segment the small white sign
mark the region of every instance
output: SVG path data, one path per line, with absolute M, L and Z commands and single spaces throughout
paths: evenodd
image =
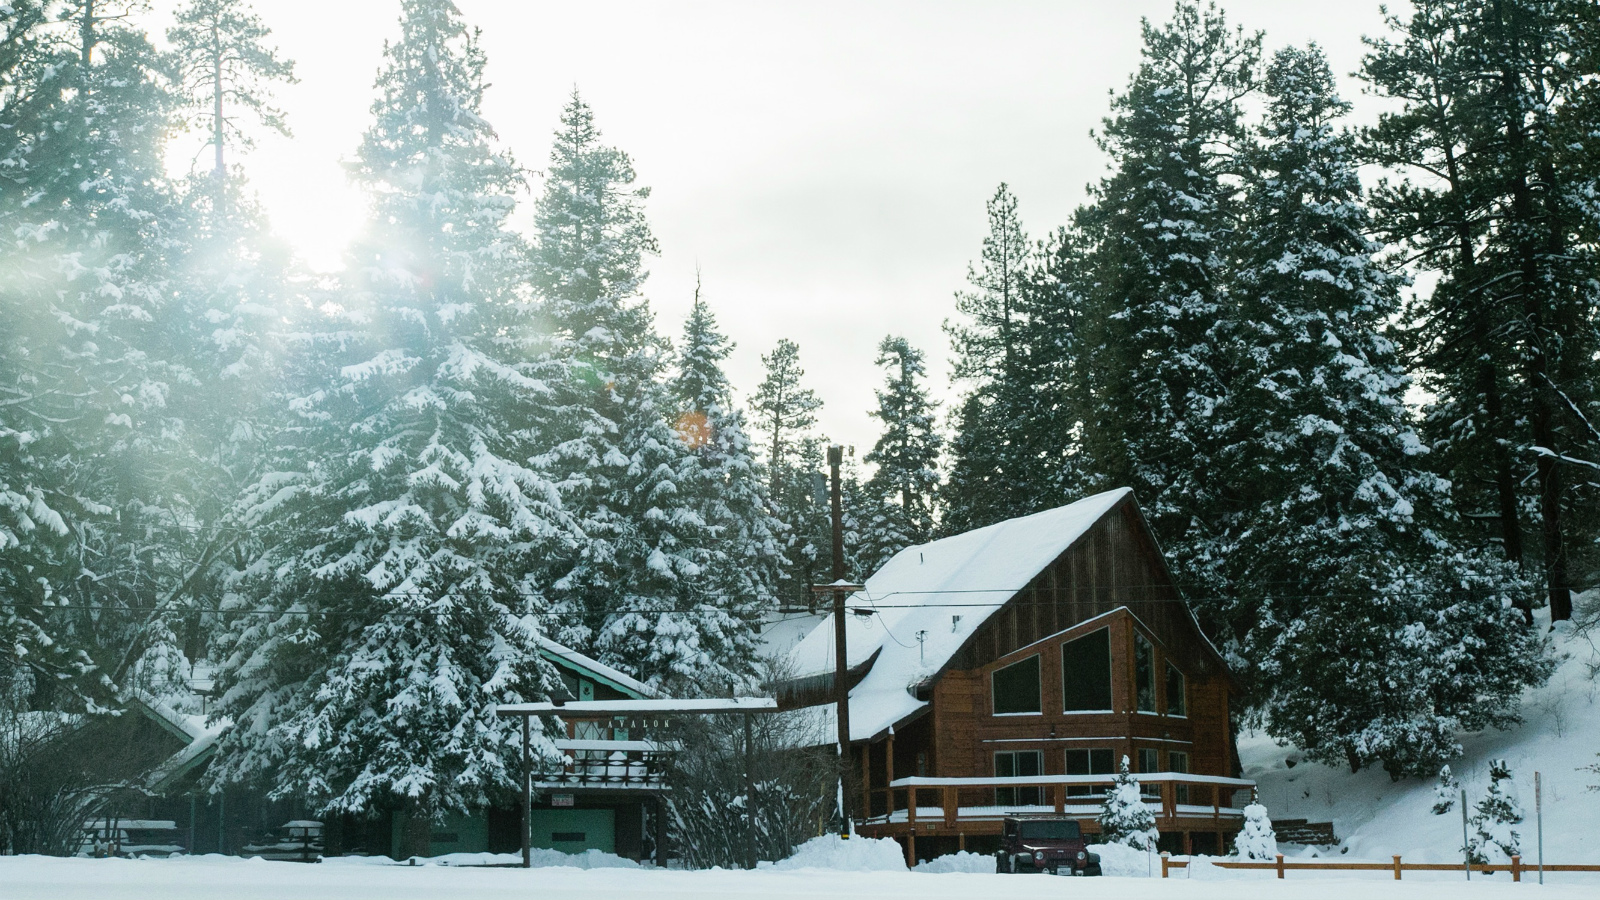
M 574 794 L 551 794 L 551 803 L 552 807 L 574 807 Z

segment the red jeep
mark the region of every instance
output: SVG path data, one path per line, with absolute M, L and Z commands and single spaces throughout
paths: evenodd
M 1001 845 L 996 855 L 996 871 L 1000 873 L 1021 872 L 1043 872 L 1090 876 L 1102 875 L 1099 855 L 1088 851 L 1077 821 L 1068 815 L 1009 815 L 1004 818 Z

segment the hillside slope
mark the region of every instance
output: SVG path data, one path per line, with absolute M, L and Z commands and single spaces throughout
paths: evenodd
M 1562 662 L 1548 684 L 1525 693 L 1521 706 L 1522 724 L 1509 730 L 1461 734 L 1465 754 L 1450 765 L 1474 805 L 1488 784 L 1488 760 L 1502 757 L 1509 762 L 1526 821 L 1518 828 L 1525 858 L 1535 858 L 1534 771 L 1542 772 L 1545 860 L 1551 863 L 1600 863 L 1600 795 L 1588 787 L 1600 784 L 1600 775 L 1580 768 L 1600 761 L 1600 703 L 1600 634 L 1574 634 L 1565 622 L 1552 636 L 1552 647 Z M 1433 781 L 1414 779 L 1394 783 L 1380 768 L 1352 774 L 1346 769 L 1305 762 L 1296 748 L 1281 746 L 1263 735 L 1246 733 L 1240 739 L 1239 748 L 1245 776 L 1260 784 L 1260 797 L 1274 819 L 1300 818 L 1333 822 L 1342 845 L 1335 851 L 1359 858 L 1386 859 L 1394 853 L 1417 862 L 1452 862 L 1460 859 L 1461 823 L 1459 807 L 1444 816 L 1430 812 L 1435 798 Z M 1579 610 L 1600 606 L 1600 591 L 1578 596 Z M 1547 613 L 1540 612 L 1540 626 L 1548 627 Z

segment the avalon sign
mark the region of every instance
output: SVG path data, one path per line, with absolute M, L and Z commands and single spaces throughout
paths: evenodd
M 569 793 L 564 794 L 563 793 L 551 794 L 551 807 L 574 807 L 574 795 Z

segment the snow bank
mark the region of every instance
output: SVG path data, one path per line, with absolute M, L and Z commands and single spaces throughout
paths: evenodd
M 822 869 L 857 872 L 906 871 L 903 850 L 897 842 L 889 838 L 871 839 L 857 836 L 846 840 L 836 835 L 824 835 L 809 840 L 798 847 L 792 856 L 770 866 L 774 870 Z
M 430 866 L 459 867 L 521 866 L 522 860 L 519 853 L 454 853 L 396 861 L 386 856 L 354 856 L 325 858 L 323 862 L 329 865 L 352 865 L 426 867 Z M 575 854 L 566 853 L 554 850 L 534 848 L 531 852 L 531 863 L 534 868 L 547 868 L 558 867 L 584 869 L 623 868 L 641 868 L 639 863 L 613 854 L 594 849 Z
M 996 860 L 994 855 L 973 853 L 968 851 L 962 851 L 942 856 L 918 864 L 913 871 L 928 874 L 971 873 L 994 873 L 996 869 Z
M 1124 844 L 1110 843 L 1092 845 L 1089 849 L 1100 856 L 1103 876 L 1124 877 L 1160 877 L 1160 858 L 1156 853 L 1135 849 Z

